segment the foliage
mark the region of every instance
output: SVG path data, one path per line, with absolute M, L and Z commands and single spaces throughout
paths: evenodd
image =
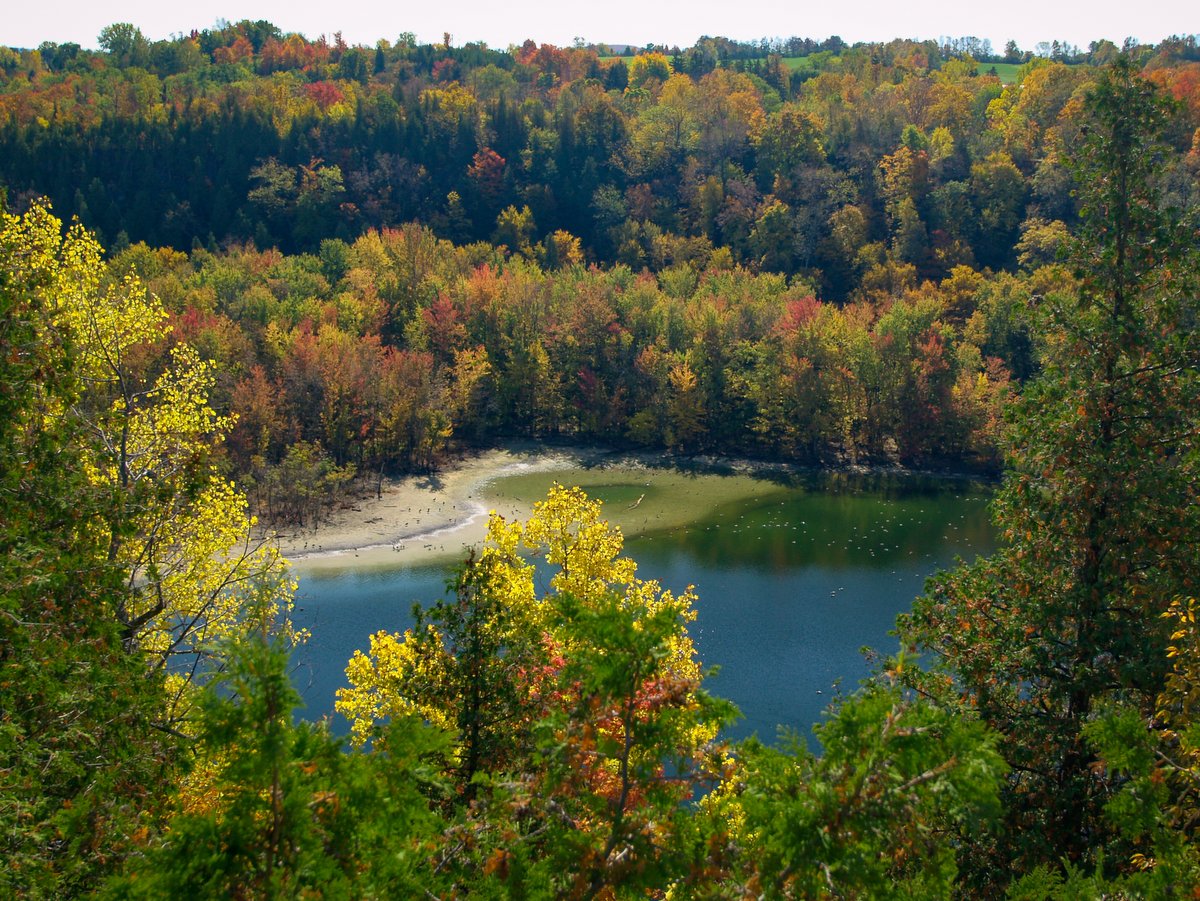
M 1079 862 L 1123 867 L 1131 851 L 1103 812 L 1123 780 L 1116 772 L 1101 769 L 1085 737 L 1088 723 L 1105 707 L 1117 703 L 1148 719 L 1164 686 L 1167 636 L 1161 615 L 1170 598 L 1193 592 L 1196 567 L 1196 420 L 1191 398 L 1196 387 L 1194 231 L 1160 194 L 1169 108 L 1126 63 L 1106 72 L 1088 101 L 1088 129 L 1074 158 L 1084 223 L 1072 250 L 1079 288 L 1047 295 L 1043 370 L 1011 412 L 1010 470 L 995 511 L 1010 545 L 991 558 L 938 578 L 900 628 L 907 640 L 939 652 L 943 675 L 913 681 L 946 701 L 958 695 L 1005 737 L 1005 755 L 1013 770 L 1006 795 L 1008 830 L 982 843 L 966 845 L 977 888 L 1063 856 Z
M 282 636 L 296 637 L 279 615 L 290 596 L 276 552 L 237 546 L 249 538 L 244 498 L 216 473 L 210 453 L 225 421 L 207 405 L 213 369 L 184 343 L 166 349 L 166 313 L 133 276 L 107 283 L 98 243 L 79 226 L 68 229 L 40 204 L 21 218 L 4 215 L 0 267 L 4 299 L 5 422 L 3 618 L 4 712 L 0 735 L 4 758 L 3 802 L 10 888 L 21 894 L 56 896 L 87 891 L 104 872 L 114 869 L 157 828 L 169 793 L 154 787 L 171 783 L 197 677 L 216 665 L 220 641 L 277 625 Z
M 143 660 L 125 654 L 116 612 L 131 599 L 122 568 L 107 557 L 108 548 L 93 523 L 111 514 L 113 500 L 83 476 L 90 437 L 79 422 L 60 414 L 81 396 L 77 337 L 64 327 L 56 306 L 86 290 L 94 271 L 90 243 L 79 229 L 62 236 L 59 222 L 43 207 L 36 207 L 20 218 L 4 213 L 0 226 L 0 511 L 0 836 L 5 866 L 0 878 L 0 893 L 16 897 L 54 898 L 86 893 L 140 843 L 138 837 L 157 824 L 163 804 L 154 787 L 168 778 L 177 742 L 152 726 L 166 703 L 161 674 L 147 674 Z
M 134 275 L 105 285 L 98 243 L 78 229 L 69 244 L 77 264 L 77 281 L 55 298 L 56 324 L 70 332 L 79 346 L 78 376 L 86 388 L 68 410 L 92 439 L 82 468 L 94 488 L 113 499 L 108 509 L 89 524 L 105 549 L 106 559 L 125 572 L 127 591 L 115 611 L 126 645 L 152 657 L 180 692 L 213 642 L 259 624 L 247 621 L 246 612 L 267 592 L 277 599 L 259 612 L 271 620 L 287 609 L 289 594 L 278 553 L 263 543 L 252 543 L 245 498 L 216 471 L 210 456 L 230 421 L 212 410 L 207 399 L 214 383 L 213 367 L 186 344 L 175 344 L 166 355 L 160 349 L 170 333 L 165 310 Z M 181 693 L 179 703 L 164 713 L 170 723 L 186 716 L 186 695 Z
M 957 883 L 956 851 L 943 832 L 948 824 L 975 836 L 993 827 L 1000 810 L 999 789 L 1006 771 L 995 741 L 978 721 L 907 696 L 894 686 L 879 682 L 841 701 L 818 731 L 823 753 L 817 757 L 795 739 L 789 750 L 771 748 L 752 741 L 743 750 L 733 792 L 723 799 L 719 793 L 708 801 L 713 810 L 730 807 L 739 826 L 734 840 L 742 844 L 737 879 L 745 891 L 772 898 L 862 897 L 877 898 L 948 898 Z
M 1117 49 L 1101 41 L 1088 54 L 1055 48 L 1022 68 L 1001 68 L 1003 81 L 952 43 L 897 41 L 846 48 L 840 40 L 786 42 L 811 51 L 804 57 L 707 37 L 688 49 L 647 48 L 626 60 L 608 60 L 600 47 L 411 45 L 406 41 L 354 47 L 282 32 L 270 23 L 244 21 L 152 43 L 131 23 L 110 24 L 100 35 L 101 53 L 48 42 L 36 51 L 5 50 L 0 66 L 0 179 L 21 202 L 44 193 L 113 245 L 149 239 L 182 248 L 249 242 L 314 253 L 329 238 L 351 241 L 370 231 L 416 220 L 461 243 L 490 238 L 525 256 L 556 234 L 572 235 L 589 263 L 641 262 L 631 233 L 650 229 L 679 242 L 707 241 L 744 266 L 804 275 L 839 302 L 862 290 L 864 273 L 839 251 L 830 216 L 851 204 L 865 211 L 871 242 L 883 244 L 895 262 L 915 264 L 922 278 L 941 279 L 957 264 L 1012 267 L 1020 223 L 1037 218 L 1073 222 L 1075 210 L 1064 190 L 1061 154 L 1077 127 L 1078 93 Z M 1171 40 L 1140 51 L 1148 72 L 1190 104 L 1179 138 L 1199 126 L 1194 38 L 1190 50 Z M 780 201 L 791 208 L 798 253 L 768 253 L 748 232 Z M 879 178 L 897 162 L 912 163 L 907 202 Z
M 470 560 L 455 585 L 457 600 L 431 609 L 403 636 L 380 632 L 372 637 L 370 654 L 356 653 L 347 670 L 351 688 L 339 692 L 338 709 L 352 718 L 355 738 L 360 743 L 376 733 L 378 722 L 414 714 L 452 729 L 457 738 L 457 760 L 452 773 L 461 807 L 443 863 L 466 885 L 519 893 L 540 885 L 574 896 L 593 896 L 605 886 L 665 885 L 679 870 L 678 845 L 687 835 L 685 811 L 678 806 L 712 775 L 717 728 L 730 717 L 730 706 L 712 700 L 700 689 L 701 673 L 684 625 L 692 616 L 690 591 L 678 597 L 636 577 L 634 561 L 620 556 L 621 534 L 599 518 L 599 506 L 578 490 L 555 487 L 524 525 L 492 516 L 488 542 L 477 560 Z M 534 565 L 524 560 L 521 548 L 535 551 L 556 569 L 547 595 L 537 596 Z M 476 837 L 459 845 L 459 835 Z
M 197 721 L 199 763 L 206 766 L 207 795 L 193 799 L 173 816 L 167 833 L 106 890 L 112 898 L 206 897 L 303 897 L 316 894 L 326 898 L 392 897 L 419 893 L 430 885 L 423 864 L 437 825 L 421 789 L 437 787 L 437 774 L 424 762 L 445 752 L 444 738 L 412 721 L 397 722 L 389 732 L 394 755 L 373 757 L 346 754 L 324 726 L 293 722 L 292 713 L 300 698 L 288 679 L 289 655 L 287 645 L 253 637 L 223 651 L 229 667 L 206 687 Z
M 1031 62 L 1009 88 L 964 56 L 963 44 L 898 41 L 849 49 L 839 40 L 787 43 L 811 51 L 795 76 L 761 47 L 708 38 L 672 57 L 658 48 L 612 63 L 595 48 L 418 46 L 407 41 L 357 48 L 283 33 L 269 23 L 242 22 L 154 43 L 127 23 L 106 28 L 103 54 L 48 45 L 2 76 L 0 178 L 18 204 L 45 193 L 119 247 L 147 239 L 192 250 L 187 264 L 166 263 L 135 243 L 124 252 L 171 315 L 175 333 L 217 366 L 210 436 L 232 428 L 233 471 L 244 488 L 253 475 L 263 511 L 277 495 L 266 487 L 290 447 L 302 441 L 360 475 L 433 468 L 451 444 L 517 434 L 787 458 L 809 463 L 857 461 L 996 466 L 995 424 L 1006 378 L 1031 374 L 1023 337 L 990 320 L 990 278 L 974 293 L 945 290 L 960 268 L 1024 269 L 1019 294 L 1045 294 L 1040 280 L 1078 219 L 1063 152 L 1080 129 L 1081 97 L 1099 70 L 1064 60 L 1107 60 L 1108 48 Z M 918 293 L 946 301 L 940 324 L 959 328 L 979 312 L 973 339 L 939 327 L 909 343 L 910 360 L 888 352 L 874 322 Z M 1196 132 L 1192 51 L 1167 41 L 1145 69 L 1190 105 L 1175 114 L 1171 140 L 1183 150 Z M 834 305 L 840 316 L 819 316 L 811 353 L 793 353 L 784 331 L 787 305 L 810 294 Z M 630 295 L 624 265 L 657 273 L 660 296 Z M 1181 203 L 1194 203 L 1195 184 L 1180 162 L 1170 178 Z M 321 466 L 306 467 L 299 496 L 321 496 Z M 668 379 L 687 367 L 697 377 L 696 388 L 679 393 Z M 279 521 L 312 516 L 285 502 Z
M 979 41 L 741 45 L 713 37 L 672 55 L 659 47 L 615 63 L 591 48 L 418 46 L 411 35 L 363 49 L 246 21 L 155 43 L 124 22 L 104 29 L 98 54 L 69 44 L 0 52 L 0 191 L 27 214 L 2 218 L 0 266 L 0 812 L 5 892 L 24 897 L 205 895 L 569 897 L 1164 897 L 1197 883 L 1194 577 L 1197 572 L 1195 258 L 1197 87 L 1194 38 L 1119 54 L 1104 41 L 1085 54 L 1057 44 L 1001 81 L 971 59 Z M 379 633 L 350 662 L 338 706 L 352 721 L 352 748 L 291 717 L 296 695 L 285 674 L 290 590 L 282 560 L 253 540 L 243 485 L 276 520 L 313 524 L 356 477 L 434 468 L 453 444 L 515 434 L 821 462 L 997 465 L 1002 443 L 1011 468 L 995 509 L 1009 544 L 994 556 L 938 577 L 899 628 L 904 644 L 937 654 L 923 672 L 906 656 L 830 711 L 820 752 L 719 741 L 732 708 L 709 697 L 687 628 L 695 598 L 638 578 L 619 536 L 581 492 L 557 487 L 526 524 L 491 520 L 488 544 L 406 635 Z M 41 193 L 112 239 L 111 260 L 80 226 L 63 232 Z M 190 774 L 177 768 L 186 734 L 195 740 Z
M 380 484 L 387 472 L 429 470 L 457 444 L 517 435 L 767 456 L 810 463 L 849 459 L 989 466 L 995 459 L 995 431 L 1011 366 L 1031 370 L 1022 300 L 1036 288 L 1031 276 L 995 282 L 958 269 L 945 280 L 848 308 L 815 300 L 810 286 L 736 268 L 699 271 L 689 262 L 652 277 L 568 266 L 544 272 L 527 261 L 501 261 L 439 241 L 427 230 L 414 227 L 365 236 L 352 244 L 330 241 L 319 258 L 240 249 L 218 256 L 202 252 L 168 259 L 140 244 L 127 249 L 112 265 L 121 272 L 134 269 L 155 294 L 172 300 L 172 334 L 199 350 L 210 378 L 209 405 L 233 421 L 226 444 L 232 468 L 259 513 L 280 524 L 309 526 L 340 500 L 352 476 Z

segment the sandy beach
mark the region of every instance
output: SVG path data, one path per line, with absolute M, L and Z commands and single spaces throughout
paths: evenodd
M 468 548 L 483 542 L 490 510 L 509 518 L 526 518 L 531 510 L 528 504 L 494 497 L 488 490 L 491 483 L 502 477 L 590 465 L 602 452 L 576 449 L 548 449 L 530 445 L 488 450 L 454 459 L 436 473 L 384 481 L 382 496 L 369 495 L 332 512 L 317 528 L 287 530 L 274 534 L 281 552 L 299 570 L 355 568 L 402 565 L 463 558 Z
M 678 461 L 662 453 L 621 453 L 592 448 L 550 447 L 529 443 L 476 452 L 449 461 L 436 473 L 385 481 L 381 497 L 370 494 L 332 512 L 317 528 L 280 531 L 274 536 L 282 553 L 299 571 L 380 568 L 460 560 L 484 539 L 491 510 L 510 520 L 528 518 L 533 502 L 541 498 L 559 470 L 565 482 L 583 487 L 593 498 L 616 493 L 620 500 L 606 505 L 603 514 L 627 535 L 683 525 L 729 500 L 757 494 L 772 487 L 759 477 L 766 471 L 786 471 L 788 466 L 693 458 L 688 467 L 679 467 Z

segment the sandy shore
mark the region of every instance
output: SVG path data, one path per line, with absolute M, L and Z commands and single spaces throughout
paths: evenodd
M 381 498 L 371 495 L 333 513 L 315 529 L 292 530 L 275 534 L 280 550 L 300 570 L 358 568 L 401 565 L 464 558 L 467 548 L 480 544 L 485 536 L 488 514 L 493 510 L 510 519 L 528 517 L 530 506 L 508 499 L 497 499 L 488 493 L 489 484 L 501 477 L 587 465 L 599 455 L 595 451 L 515 447 L 483 451 L 451 462 L 435 474 L 385 481 Z

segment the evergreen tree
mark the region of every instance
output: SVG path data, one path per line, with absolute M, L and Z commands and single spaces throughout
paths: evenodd
M 1170 106 L 1127 60 L 1105 72 L 1087 102 L 1088 120 L 1073 162 L 1083 222 L 1071 256 L 1076 272 L 1076 290 L 1048 295 L 1039 301 L 1046 334 L 1043 370 L 1011 410 L 1010 470 L 996 503 L 996 520 L 1009 545 L 990 558 L 938 577 L 899 628 L 906 641 L 940 655 L 933 676 L 912 679 L 923 691 L 970 706 L 1003 737 L 1002 748 L 1013 771 L 1006 790 L 1006 828 L 986 841 L 963 844 L 974 893 L 997 892 L 1009 874 L 1043 862 L 1101 860 L 1119 866 L 1125 853 L 1102 809 L 1120 781 L 1101 766 L 1083 731 L 1103 703 L 1118 699 L 1151 718 L 1165 678 L 1167 627 L 1161 616 L 1173 598 L 1193 593 L 1200 566 L 1200 448 L 1197 444 L 1196 234 L 1165 201 L 1159 186 L 1171 152 L 1164 140 L 1172 115 Z
M 320 898 L 411 897 L 434 893 L 436 874 L 428 864 L 440 823 L 426 797 L 441 790 L 431 761 L 444 759 L 449 743 L 443 736 L 412 718 L 401 718 L 386 731 L 388 753 L 347 754 L 322 725 L 294 721 L 293 712 L 301 700 L 288 676 L 289 660 L 287 643 L 251 635 L 226 647 L 227 669 L 205 688 L 198 720 L 197 772 L 161 840 L 105 887 L 112 898 Z

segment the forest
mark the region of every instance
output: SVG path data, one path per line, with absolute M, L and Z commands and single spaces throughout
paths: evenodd
M 977 42 L 699 41 L 692 48 L 510 47 L 418 45 L 410 34 L 365 48 L 245 21 L 152 43 L 129 23 L 106 27 L 95 52 L 70 44 L 0 49 L 0 828 L 1 892 L 18 898 L 1189 898 L 1200 890 L 1200 636 L 1195 621 L 1200 549 L 1197 293 L 1200 271 L 1200 53 L 1195 37 L 998 53 Z M 707 672 L 687 631 L 699 599 L 642 577 L 593 499 L 559 486 L 522 523 L 493 519 L 487 541 L 450 576 L 447 595 L 404 634 L 379 632 L 349 662 L 337 709 L 352 725 L 348 740 L 297 716 L 288 652 L 307 638 L 291 621 L 294 581 L 274 547 L 251 539 L 253 523 L 311 526 L 331 507 L 400 473 L 436 470 L 454 450 L 518 437 L 803 463 L 967 470 L 996 474 L 999 551 L 934 577 L 896 626 L 897 652 L 833 702 L 812 749 L 799 737 L 728 742 L 720 731 L 738 712 L 703 688 Z M 555 568 L 544 585 L 531 557 Z

